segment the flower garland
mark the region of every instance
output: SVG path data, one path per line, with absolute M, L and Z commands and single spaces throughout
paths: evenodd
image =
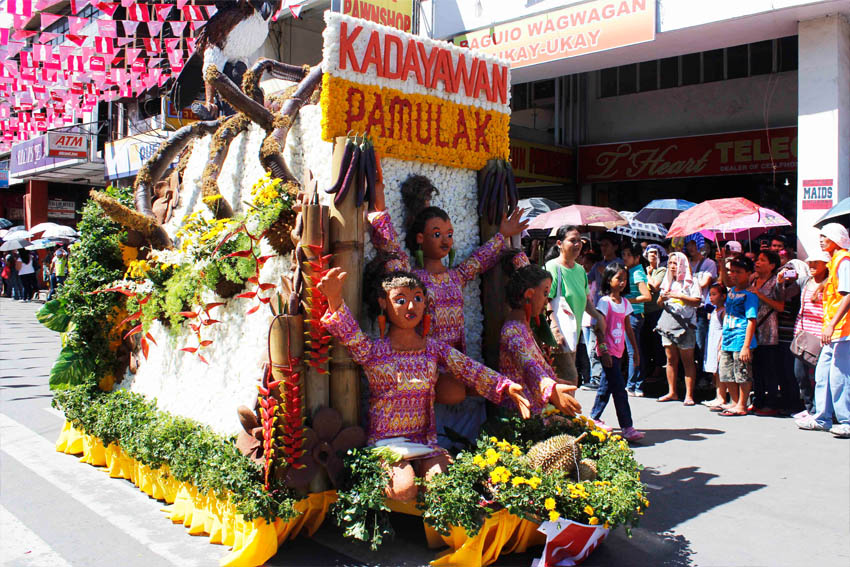
M 376 148 L 380 155 L 477 170 L 481 169 L 490 158 L 508 159 L 509 153 L 509 114 L 446 101 L 428 94 L 407 94 L 395 89 L 353 82 L 324 74 L 321 99 L 322 111 L 322 137 L 328 141 L 352 131 L 365 132 L 374 137 Z

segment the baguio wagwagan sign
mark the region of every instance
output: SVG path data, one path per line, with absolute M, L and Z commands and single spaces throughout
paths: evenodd
M 596 0 L 554 10 L 463 34 L 453 38 L 453 43 L 502 58 L 516 68 L 597 52 L 653 40 L 655 36 L 656 19 L 655 14 L 656 0 Z
M 383 156 L 480 170 L 490 158 L 509 158 L 508 126 L 510 117 L 510 69 L 503 61 L 446 43 L 404 33 L 395 29 L 328 11 L 325 16 L 322 103 L 322 136 L 327 141 L 352 133 L 367 133 L 374 139 L 377 150 Z
M 580 147 L 579 152 L 579 175 L 581 183 L 593 183 L 621 181 L 767 173 L 797 170 L 797 127 L 786 127 L 767 130 L 761 130 L 599 145 Z

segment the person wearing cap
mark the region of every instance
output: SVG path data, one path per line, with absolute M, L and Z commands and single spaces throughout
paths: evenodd
M 50 271 L 48 300 L 52 299 L 60 287 L 63 285 L 68 273 L 68 254 L 64 247 L 60 247 L 54 255 L 50 263 Z
M 822 251 L 817 251 L 806 259 L 807 267 L 806 276 L 801 287 L 799 310 L 793 331 L 793 336 L 798 336 L 803 333 L 808 333 L 812 336 L 821 337 L 823 326 L 823 289 L 828 273 L 827 265 L 830 259 L 829 255 Z M 794 357 L 793 368 L 795 377 L 797 381 L 801 398 L 806 408 L 792 417 L 796 419 L 804 419 L 816 415 L 814 396 L 815 372 L 815 366 L 799 357 Z
M 725 247 L 727 257 L 736 257 L 743 254 L 743 250 L 742 246 L 740 242 L 735 240 L 731 240 L 726 242 Z
M 809 430 L 831 431 L 836 437 L 850 438 L 850 314 L 850 237 L 846 228 L 836 223 L 829 223 L 820 230 L 820 241 L 822 250 L 831 256 L 827 265 L 829 272 L 823 288 L 823 323 L 821 340 L 822 346 L 815 372 L 815 415 L 797 421 L 798 428 Z M 833 416 L 839 424 L 832 426 Z

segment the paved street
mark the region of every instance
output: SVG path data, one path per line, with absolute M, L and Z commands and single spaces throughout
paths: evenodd
M 648 434 L 636 449 L 638 460 L 645 465 L 644 481 L 650 486 L 651 509 L 630 540 L 620 528 L 584 565 L 592 567 L 621 565 L 778 566 L 816 565 L 822 567 L 850 565 L 850 441 L 834 439 L 830 434 L 798 431 L 791 420 L 774 418 L 721 418 L 700 407 L 687 408 L 675 403 L 659 404 L 648 398 L 631 400 L 636 426 Z M 184 527 L 170 524 L 159 510 L 160 504 L 141 493 L 127 481 L 113 480 L 96 469 L 52 450 L 63 420 L 51 407 L 46 377 L 59 348 L 59 336 L 41 327 L 32 316 L 40 304 L 21 304 L 0 298 L 0 553 L 6 566 L 216 565 L 226 550 L 185 534 Z M 334 565 L 423 565 L 435 555 L 425 548 L 420 524 L 416 519 L 396 517 L 399 538 L 376 554 L 341 539 L 328 521 L 312 541 L 303 539 L 286 544 L 268 565 L 283 566 Z M 497 565 L 529 565 L 536 554 L 505 556 Z M 593 393 L 580 391 L 579 398 L 586 410 L 592 405 Z M 610 404 L 604 419 L 615 425 L 614 406 Z

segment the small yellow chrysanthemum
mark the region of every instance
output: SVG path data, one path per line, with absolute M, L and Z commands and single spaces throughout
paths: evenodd
M 598 525 L 600 522 L 598 518 L 594 516 L 589 519 L 589 524 L 592 525 Z
M 530 485 L 532 489 L 536 490 L 538 488 L 542 481 L 543 480 L 538 477 L 534 476 L 528 480 L 528 484 Z
M 649 500 L 644 498 L 642 501 L 645 508 L 649 508 L 650 506 L 650 504 Z
M 527 483 L 527 481 L 524 477 L 518 476 L 514 476 L 511 481 L 513 486 L 516 487 L 521 485 Z
M 498 462 L 500 457 L 498 453 L 493 448 L 488 448 L 485 453 L 486 461 L 488 465 L 494 465 Z
M 556 485 L 556 491 L 558 495 L 562 495 L 563 492 L 561 487 L 560 485 Z
M 586 505 L 588 506 L 585 506 L 584 511 L 588 516 L 593 516 L 594 514 L 594 510 L 590 505 Z
M 480 455 L 476 455 L 473 459 L 473 463 L 483 469 L 487 466 L 487 464 L 483 457 Z
M 498 441 L 498 439 L 496 437 L 492 436 L 489 439 L 489 441 L 493 443 L 497 443 Z
M 544 507 L 545 509 L 550 511 L 555 509 L 556 503 L 555 499 L 550 497 L 544 501 Z
M 490 475 L 490 481 L 495 484 L 504 483 L 508 482 L 510 478 L 511 474 L 507 468 L 501 466 L 495 468 Z
M 609 529 L 610 525 L 608 521 L 606 521 L 603 526 L 605 529 Z
M 554 522 L 559 521 L 560 517 L 559 513 L 553 510 L 549 512 L 549 521 Z

